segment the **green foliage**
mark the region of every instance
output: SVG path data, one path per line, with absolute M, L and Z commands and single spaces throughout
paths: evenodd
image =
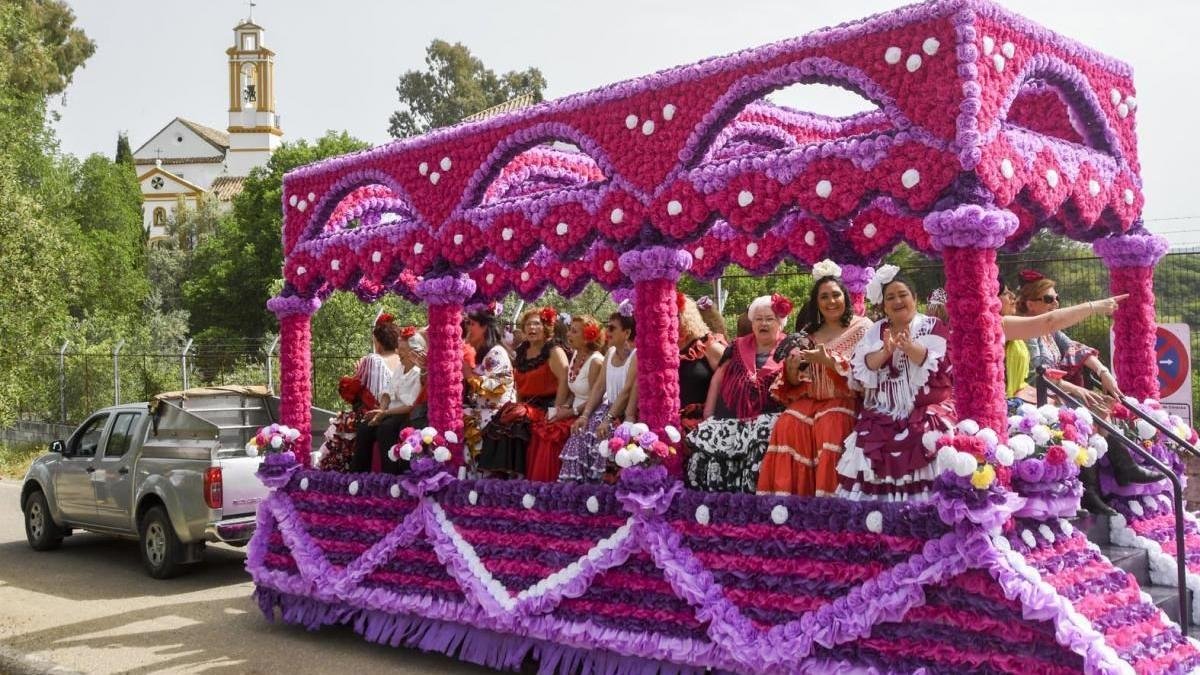
M 456 124 L 466 117 L 528 93 L 535 102 L 540 102 L 547 83 L 540 70 L 531 67 L 523 71 L 511 71 L 498 75 L 490 69 L 463 44 L 434 39 L 426 49 L 426 71 L 410 70 L 401 75 L 397 89 L 401 106 L 389 119 L 389 133 L 396 138 L 416 136 L 431 129 Z
M 282 178 L 287 171 L 322 159 L 363 149 L 369 145 L 344 133 L 329 132 L 314 143 L 303 140 L 281 145 L 265 166 L 254 169 L 245 181 L 242 192 L 234 200 L 233 218 L 223 220 L 212 235 L 199 241 L 190 264 L 188 278 L 182 285 L 183 305 L 189 311 L 192 331 L 198 335 L 209 329 L 220 329 L 249 338 L 260 339 L 276 325 L 275 319 L 265 308 L 272 282 L 279 278 L 282 265 L 282 214 L 281 210 Z
M 23 92 L 40 99 L 62 92 L 71 81 L 73 74 L 95 51 L 95 43 L 80 29 L 74 26 L 75 16 L 66 3 L 60 0 L 6 0 L 0 7 L 0 42 L 5 46 L 0 51 L 0 71 L 3 75 L 3 88 Z
M 782 262 L 771 274 L 755 276 L 735 265 L 729 266 L 721 280 L 722 290 L 727 293 L 723 316 L 730 337 L 736 336 L 737 317 L 745 313 L 750 304 L 756 297 L 779 293 L 791 299 L 795 308 L 793 319 L 807 299 L 812 281 L 807 271 L 794 262 Z M 680 290 L 694 299 L 706 295 L 717 301 L 714 283 L 700 281 L 687 277 L 679 283 Z
M 125 165 L 133 169 L 135 165 L 134 159 L 128 137 L 124 131 L 119 134 L 114 161 L 119 164 Z

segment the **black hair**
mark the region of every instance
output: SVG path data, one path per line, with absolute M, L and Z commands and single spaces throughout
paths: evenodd
M 398 345 L 401 333 L 400 328 L 391 321 L 384 321 L 376 324 L 372 330 L 372 334 L 379 343 L 381 347 L 388 351 L 395 351 Z
M 619 312 L 613 312 L 609 317 L 609 321 L 616 320 L 621 326 L 625 330 L 629 332 L 629 339 L 632 340 L 636 337 L 636 327 L 634 317 L 624 315 Z
M 502 344 L 503 337 L 498 324 L 496 315 L 486 309 L 473 311 L 467 314 L 467 319 L 478 324 L 484 328 L 482 344 L 477 349 L 477 354 L 484 355 L 491 351 L 495 346 Z
M 796 331 L 812 333 L 819 329 L 823 321 L 823 317 L 820 311 L 818 299 L 821 286 L 830 281 L 834 282 L 843 294 L 844 310 L 839 320 L 840 324 L 844 327 L 849 326 L 853 316 L 853 309 L 849 292 L 841 280 L 831 275 L 827 275 L 817 280 L 810 290 L 809 297 L 796 317 Z
M 904 272 L 898 272 L 893 278 L 892 280 L 882 285 L 880 290 L 881 296 L 881 302 L 883 296 L 886 296 L 886 291 L 887 287 L 895 283 L 900 283 L 906 286 L 906 287 L 914 297 L 914 301 L 918 296 L 917 289 L 911 279 Z

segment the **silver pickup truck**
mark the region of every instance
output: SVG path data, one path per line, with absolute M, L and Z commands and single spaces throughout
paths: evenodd
M 151 402 L 116 406 L 96 411 L 65 441 L 54 441 L 50 452 L 35 460 L 24 480 L 21 501 L 29 544 L 38 551 L 56 549 L 74 528 L 139 540 L 142 559 L 149 574 L 157 579 L 177 575 L 185 564 L 201 561 L 206 541 L 244 545 L 253 534 L 257 504 L 266 496 L 266 489 L 255 476 L 261 458 L 247 456 L 244 446 L 257 429 L 278 420 L 279 402 L 263 387 L 222 387 L 161 394 Z M 313 428 L 323 432 L 333 413 L 313 408 Z M 311 441 L 317 448 L 322 440 L 318 432 Z

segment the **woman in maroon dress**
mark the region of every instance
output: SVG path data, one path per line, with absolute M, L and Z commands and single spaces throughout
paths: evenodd
M 883 265 L 867 288 L 867 299 L 884 310 L 885 318 L 873 324 L 858 344 L 852 358 L 852 377 L 864 393 L 864 404 L 853 433 L 846 440 L 845 451 L 838 465 L 839 482 L 838 495 L 855 500 L 872 499 L 895 501 L 926 499 L 934 478 L 945 469 L 936 459 L 936 449 L 928 449 L 922 440 L 925 432 L 949 430 L 955 422 L 950 363 L 947 357 L 948 329 L 945 323 L 917 311 L 915 287 L 893 265 Z

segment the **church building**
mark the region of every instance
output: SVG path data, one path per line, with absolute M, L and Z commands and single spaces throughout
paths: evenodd
M 274 92 L 274 53 L 263 44 L 264 29 L 247 18 L 234 28 L 234 43 L 228 50 L 228 123 L 225 130 L 218 130 L 181 117 L 172 120 L 133 153 L 143 197 L 143 224 L 152 242 L 166 237 L 165 224 L 180 203 L 195 209 L 205 200 L 214 199 L 225 209 L 231 208 L 231 200 L 242 190 L 242 182 L 253 168 L 264 165 L 281 142 L 282 132 Z

